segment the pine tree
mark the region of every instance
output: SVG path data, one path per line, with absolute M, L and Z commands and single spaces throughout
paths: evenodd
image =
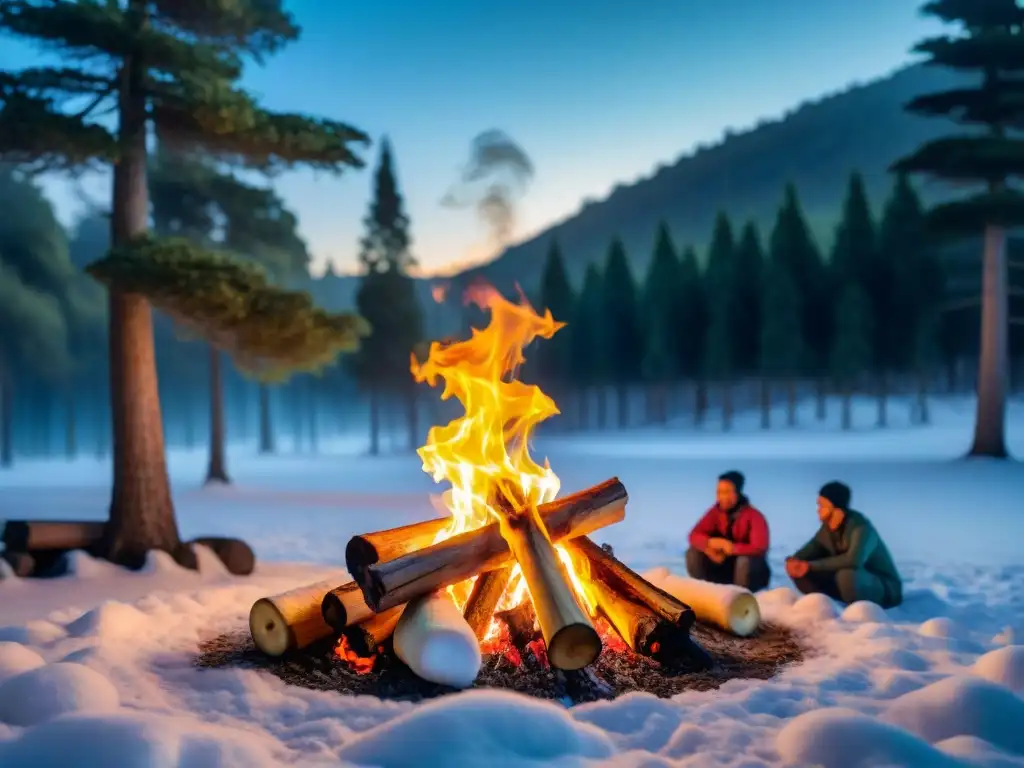
M 540 286 L 540 297 L 538 309 L 549 309 L 556 320 L 569 323 L 572 319 L 575 308 L 575 297 L 569 281 L 561 251 L 556 241 L 552 240 L 549 248 Z M 537 347 L 536 356 L 538 372 L 543 386 L 550 389 L 556 400 L 564 396 L 572 375 L 570 363 L 571 332 L 567 326 L 565 331 L 557 333 Z
M 364 134 L 341 123 L 265 111 L 239 85 L 244 57 L 259 59 L 298 37 L 298 29 L 279 3 L 174 3 L 163 0 L 127 0 L 123 3 L 8 0 L 0 6 L 0 30 L 58 51 L 66 65 L 5 73 L 0 80 L 0 155 L 6 160 L 26 164 L 34 170 L 67 170 L 113 165 L 112 229 L 114 253 L 90 271 L 109 288 L 109 308 L 114 467 L 110 516 L 101 550 L 109 559 L 126 565 L 141 566 L 149 549 L 173 552 L 182 563 L 194 563 L 194 554 L 181 546 L 167 474 L 149 298 L 187 309 L 206 333 L 221 332 L 233 320 L 224 302 L 228 276 L 246 290 L 248 307 L 257 295 L 267 298 L 261 312 L 312 311 L 307 297 L 267 295 L 260 275 L 176 243 L 162 244 L 146 238 L 148 230 L 147 139 L 151 125 L 166 145 L 200 149 L 219 159 L 267 169 L 304 164 L 331 170 L 361 165 L 350 145 L 366 140 Z M 281 355 L 274 363 L 295 362 L 301 352 L 318 359 L 329 350 L 312 350 L 310 333 L 355 331 L 352 322 L 305 314 L 302 324 L 281 330 L 307 333 L 286 345 L 263 334 L 241 334 L 263 360 L 271 352 Z M 105 119 L 108 105 L 116 119 Z
M 760 369 L 763 380 L 767 383 L 782 380 L 787 382 L 787 419 L 789 426 L 796 426 L 796 379 L 804 367 L 804 358 L 806 354 L 800 311 L 799 292 L 795 281 L 790 274 L 788 266 L 770 259 L 765 268 L 763 307 L 760 343 Z M 762 402 L 762 424 L 766 427 L 770 426 L 770 390 L 765 389 L 761 394 L 768 402 Z
M 933 0 L 922 7 L 926 14 L 958 28 L 954 34 L 926 39 L 915 47 L 915 52 L 927 55 L 929 64 L 972 73 L 978 77 L 977 84 L 916 97 L 905 108 L 915 114 L 950 118 L 962 125 L 984 128 L 984 132 L 966 132 L 928 142 L 912 154 L 894 163 L 893 170 L 905 173 L 918 172 L 960 184 L 982 185 L 985 189 L 970 196 L 936 206 L 926 214 L 930 230 L 951 237 L 976 237 L 984 233 L 982 312 L 976 423 L 970 456 L 1008 457 L 1005 435 L 1006 394 L 1008 377 L 1008 298 L 1006 229 L 1024 225 L 1024 193 L 1011 186 L 1011 178 L 1024 175 L 1024 139 L 1009 133 L 1019 126 L 1024 116 L 1024 11 L 1015 0 Z
M 629 394 L 630 386 L 640 381 L 644 353 L 637 288 L 622 241 L 616 237 L 610 245 L 603 276 L 603 322 L 602 333 L 605 365 L 610 382 L 615 386 L 617 393 L 617 413 L 619 427 L 626 427 L 629 422 Z
M 814 241 L 802 210 L 795 187 L 791 184 L 785 188 L 783 203 L 777 215 L 771 236 L 769 250 L 771 260 L 785 267 L 797 287 L 801 321 L 801 334 L 806 346 L 804 373 L 819 376 L 818 404 L 817 413 L 819 419 L 824 418 L 824 391 L 820 385 L 823 380 L 820 375 L 828 369 L 833 334 L 832 319 L 832 289 L 827 268 L 818 247 Z
M 695 384 L 694 418 L 696 423 L 702 423 L 706 409 L 706 388 L 703 372 L 710 320 L 710 311 L 706 286 L 695 248 L 689 245 L 684 251 L 680 261 L 679 280 L 676 291 L 677 297 L 676 330 L 674 336 L 677 365 L 680 375 Z
M 356 297 L 357 309 L 372 328 L 370 336 L 364 341 L 355 361 L 358 380 L 370 397 L 370 451 L 373 456 L 379 453 L 380 409 L 382 396 L 399 396 L 406 401 L 409 443 L 411 449 L 417 448 L 418 436 L 416 390 L 409 369 L 410 356 L 424 338 L 423 315 L 409 270 L 416 264 L 411 252 L 410 223 L 398 185 L 390 143 L 384 140 L 373 184 L 373 194 L 367 215 L 364 219 L 365 234 L 361 242 L 360 259 L 364 272 Z
M 842 422 L 843 429 L 850 429 L 852 425 L 851 398 L 859 378 L 870 369 L 872 359 L 871 338 L 872 334 L 870 301 L 861 287 L 852 281 L 843 288 L 836 311 L 836 335 L 832 355 L 832 372 L 840 387 L 843 399 Z
M 737 272 L 736 245 L 731 223 L 726 215 L 720 212 L 716 218 L 706 266 L 705 281 L 709 297 L 710 317 L 705 355 L 705 371 L 709 379 L 718 385 L 722 393 L 723 429 L 731 429 L 732 411 L 732 379 L 736 370 L 736 354 L 735 343 L 738 325 L 737 316 L 740 310 L 737 292 Z
M 602 335 L 604 289 L 602 276 L 597 267 L 591 263 L 586 269 L 582 288 L 570 322 L 565 331 L 569 332 L 571 369 L 579 400 L 579 423 L 583 428 L 589 425 L 589 406 L 591 390 L 595 385 L 602 387 L 606 380 L 604 341 Z M 598 426 L 604 426 L 603 419 Z
M 759 365 L 760 330 L 762 319 L 762 297 L 766 258 L 759 230 L 754 222 L 748 222 L 743 229 L 736 249 L 735 280 L 736 305 L 733 348 L 738 372 L 751 375 L 757 372 Z
M 667 385 L 678 375 L 678 360 L 674 347 L 674 339 L 680 334 L 688 332 L 678 323 L 681 306 L 681 298 L 678 294 L 680 283 L 680 262 L 667 225 L 663 221 L 658 228 L 653 256 L 649 265 L 642 292 L 642 326 L 645 351 L 642 366 L 644 378 L 652 388 L 651 416 L 663 424 L 668 418 Z

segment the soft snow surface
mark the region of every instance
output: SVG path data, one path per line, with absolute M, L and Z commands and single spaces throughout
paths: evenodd
M 632 496 L 625 521 L 595 537 L 615 545 L 617 555 L 639 570 L 663 566 L 681 573 L 687 530 L 711 502 L 716 474 L 735 467 L 747 473 L 749 494 L 772 523 L 774 582 L 759 598 L 764 616 L 799 628 L 813 652 L 771 681 L 731 681 L 717 691 L 684 693 L 669 701 L 639 694 L 571 708 L 506 692 L 473 690 L 416 705 L 293 688 L 264 673 L 241 670 L 196 670 L 192 663 L 199 640 L 242 626 L 255 598 L 343 572 L 343 546 L 353 533 L 405 524 L 433 513 L 428 494 L 436 490 L 412 455 L 365 458 L 361 438 L 322 444 L 321 454 L 256 458 L 247 446 L 231 451 L 232 488 L 202 489 L 203 452 L 170 454 L 181 533 L 241 536 L 253 545 L 261 561 L 254 576 L 230 578 L 209 551 L 202 552 L 200 573 L 182 572 L 167 557 L 153 556 L 141 573 L 127 573 L 76 552 L 71 575 L 50 581 L 0 579 L 0 766 L 138 768 L 301 765 L 420 766 L 822 766 L 826 768 L 893 766 L 1024 766 L 1024 467 L 1015 463 L 956 460 L 969 444 L 972 402 L 935 400 L 932 427 L 909 427 L 904 403 L 892 403 L 892 429 L 872 430 L 873 404 L 858 404 L 856 432 L 843 434 L 833 423 L 815 424 L 810 407 L 801 416 L 807 428 L 758 431 L 756 416 L 740 418 L 730 433 L 675 427 L 541 439 L 533 453 L 549 457 L 567 492 L 618 475 Z M 872 518 L 892 549 L 905 579 L 905 605 L 889 612 L 867 604 L 839 606 L 823 597 L 795 595 L 781 569 L 782 558 L 816 530 L 815 490 L 831 478 L 849 482 L 856 506 Z M 24 463 L 0 475 L 0 518 L 103 518 L 108 500 L 110 466 L 86 459 L 75 463 Z M 1011 404 L 1011 447 L 1024 455 L 1024 403 Z

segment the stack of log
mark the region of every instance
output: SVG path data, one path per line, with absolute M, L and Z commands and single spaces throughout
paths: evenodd
M 588 538 L 589 534 L 624 519 L 628 496 L 621 482 L 614 478 L 599 485 L 483 527 L 433 543 L 451 521 L 443 518 L 353 537 L 346 547 L 346 563 L 351 580 L 337 587 L 322 582 L 256 601 L 250 613 L 250 632 L 258 649 L 279 657 L 330 637 L 336 638 L 339 654 L 352 661 L 373 658 L 390 638 L 394 653 L 423 679 L 456 687 L 470 686 L 481 665 L 481 647 L 517 562 L 530 593 L 529 623 L 539 625 L 550 667 L 565 671 L 582 669 L 595 662 L 603 646 L 592 619 L 603 618 L 632 651 L 666 662 L 698 651 L 689 636 L 696 614 L 683 600 L 645 579 Z M 553 545 L 564 544 L 597 616 L 584 611 Z M 476 577 L 461 615 L 446 588 Z
M 106 526 L 105 522 L 91 521 L 12 520 L 5 523 L 1 539 L 3 546 L 0 558 L 5 561 L 14 575 L 20 578 L 46 578 L 60 576 L 66 572 L 67 554 L 78 549 L 98 557 Z M 229 572 L 235 575 L 250 575 L 255 568 L 255 557 L 250 547 L 238 539 L 215 537 L 203 537 L 184 543 L 181 547 L 193 556 L 182 560 L 195 562 L 193 545 L 204 545 L 215 553 Z M 0 579 L 4 575 L 0 569 Z

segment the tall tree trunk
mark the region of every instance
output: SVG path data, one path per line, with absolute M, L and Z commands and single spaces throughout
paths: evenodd
M 222 483 L 227 484 L 231 482 L 226 470 L 226 441 L 224 411 L 224 393 L 222 373 L 222 363 L 220 352 L 212 346 L 209 346 L 210 425 L 209 446 L 209 459 L 206 483 Z
M 186 388 L 185 393 L 182 399 L 184 436 L 184 443 L 187 450 L 191 451 L 195 448 L 196 436 L 194 414 L 192 406 L 193 394 L 190 388 Z
M 844 383 L 842 389 L 842 401 L 841 428 L 844 430 L 850 430 L 852 427 L 852 388 Z
M 600 385 L 596 388 L 597 408 L 597 428 L 602 430 L 607 427 L 607 387 Z
M 308 420 L 308 432 L 310 451 L 315 454 L 318 450 L 319 432 L 318 426 L 318 403 L 317 392 L 314 380 L 310 378 L 307 383 L 305 403 Z
M 617 421 L 619 428 L 625 428 L 629 426 L 630 420 L 630 408 L 629 397 L 630 393 L 628 385 L 624 384 L 620 384 L 616 387 L 617 397 Z
M 590 425 L 590 389 L 584 386 L 579 389 L 577 400 L 578 404 L 578 422 L 577 427 L 580 429 L 587 429 Z
M 889 383 L 887 371 L 881 371 L 878 378 L 878 396 L 877 427 L 884 428 L 888 426 L 888 399 Z
M 10 467 L 13 463 L 13 427 L 14 399 L 13 378 L 10 374 L 4 361 L 0 359 L 0 467 Z
M 694 411 L 694 425 L 698 427 L 703 426 L 706 417 L 708 406 L 708 394 L 707 385 L 704 379 L 698 379 L 695 384 Z
M 380 452 L 380 430 L 381 426 L 380 401 L 380 396 L 376 386 L 371 386 L 369 390 L 369 427 L 370 433 L 369 452 L 371 456 L 379 456 Z
M 418 410 L 419 400 L 418 395 L 418 391 L 415 386 L 409 386 L 406 396 L 407 418 L 408 438 L 409 450 L 415 452 L 420 446 Z
M 260 382 L 258 391 L 259 397 L 259 452 L 262 454 L 272 454 L 275 450 L 274 436 L 272 426 L 270 396 L 269 388 L 267 384 Z
M 824 421 L 827 417 L 827 389 L 825 377 L 818 377 L 816 381 L 816 417 L 818 421 Z
M 922 372 L 918 375 L 917 402 L 917 411 L 919 424 L 926 425 L 930 423 L 930 411 L 928 401 L 928 388 L 929 378 L 926 373 Z
M 761 429 L 767 430 L 771 428 L 771 417 L 772 403 L 771 399 L 772 391 L 772 383 L 770 379 L 762 376 L 760 384 Z
M 77 413 L 74 387 L 70 386 L 65 395 L 65 455 L 68 460 L 73 460 L 77 454 Z
M 797 382 L 795 378 L 791 377 L 787 380 L 787 426 L 792 427 L 797 426 Z
M 301 384 L 293 379 L 291 389 L 291 411 L 293 431 L 293 450 L 296 452 L 301 452 L 305 420 L 304 408 L 305 400 L 302 389 Z
M 1006 458 L 1008 454 L 1005 439 L 1005 423 L 1008 340 L 1008 297 L 1005 231 L 1002 227 L 988 226 L 985 232 L 985 249 L 983 266 L 981 334 L 977 389 L 977 407 L 974 437 L 969 455 L 999 458 Z
M 733 391 L 733 385 L 731 381 L 726 381 L 720 384 L 720 388 L 722 400 L 722 428 L 725 432 L 731 430 L 732 426 L 734 412 Z
M 191 564 L 183 551 L 175 517 L 166 462 L 154 346 L 152 309 L 143 296 L 111 290 L 109 297 L 110 384 L 113 431 L 113 480 L 111 506 L 101 551 L 108 559 L 129 567 L 141 568 L 149 550 L 161 550 L 171 553 L 183 564 Z M 148 231 L 147 149 L 144 70 L 137 60 L 127 57 L 120 74 L 119 127 L 120 154 L 113 173 L 112 244 L 123 247 Z M 131 0 L 128 10 L 144 15 L 145 0 Z

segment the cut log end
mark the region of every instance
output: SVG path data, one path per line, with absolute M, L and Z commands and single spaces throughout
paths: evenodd
M 555 632 L 547 646 L 547 656 L 552 666 L 558 669 L 571 671 L 581 669 L 593 663 L 601 653 L 602 645 L 599 634 L 591 624 L 576 623 L 567 625 Z
M 265 654 L 276 657 L 282 655 L 297 645 L 296 637 L 293 630 L 277 607 L 270 599 L 262 598 L 254 603 L 251 609 L 249 619 L 250 632 L 256 646 Z
M 730 604 L 728 623 L 734 634 L 740 637 L 747 637 L 755 633 L 760 625 L 760 610 L 756 598 L 753 594 L 741 594 Z
M 355 572 L 376 563 L 379 559 L 376 549 L 370 541 L 363 536 L 355 536 L 350 539 L 346 547 L 345 554 L 346 563 L 350 573 L 354 576 Z
M 378 647 L 392 636 L 405 607 L 401 605 L 375 615 L 363 623 L 346 627 L 342 633 L 349 647 L 358 655 L 362 657 L 370 657 L 378 652 Z
M 346 627 L 352 624 L 359 624 L 371 618 L 373 614 L 366 604 L 358 585 L 354 582 L 348 582 L 331 590 L 324 595 L 321 604 L 321 614 L 325 622 L 336 631 L 340 632 Z

